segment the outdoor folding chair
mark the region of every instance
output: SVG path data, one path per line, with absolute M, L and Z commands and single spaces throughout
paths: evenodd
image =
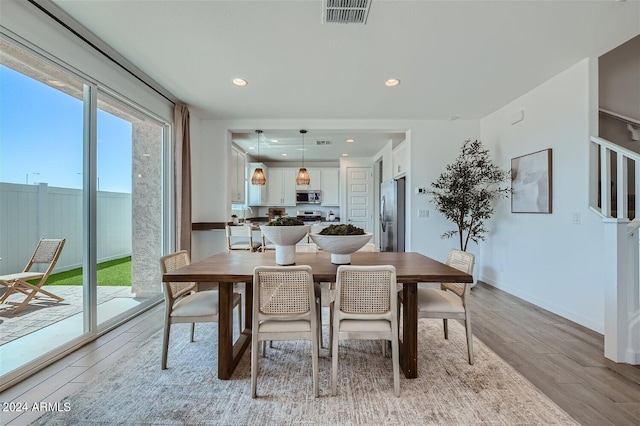
M 0 299 L 0 303 L 5 304 L 17 305 L 12 313 L 17 313 L 24 309 L 32 299 L 41 297 L 39 293 L 58 301 L 65 300 L 62 298 L 41 288 L 43 286 L 54 268 L 57 261 L 64 246 L 66 239 L 46 239 L 42 238 L 39 242 L 33 255 L 22 272 L 0 276 L 0 284 L 8 288 L 5 293 Z M 8 297 L 14 293 L 21 293 L 26 296 L 24 300 L 20 302 L 8 301 Z M 46 272 L 41 272 L 29 271 L 33 266 L 39 264 L 47 264 Z M 39 280 L 35 285 L 27 281 Z

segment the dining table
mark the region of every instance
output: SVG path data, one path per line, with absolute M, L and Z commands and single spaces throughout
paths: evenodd
M 251 341 L 253 290 L 253 271 L 256 266 L 276 266 L 274 251 L 263 252 L 243 252 L 219 253 L 170 272 L 164 273 L 162 278 L 164 282 L 194 282 L 203 287 L 218 282 L 219 306 L 218 331 L 218 379 L 229 380 Z M 423 282 L 449 282 L 472 283 L 472 276 L 417 252 L 356 252 L 351 255 L 351 265 L 393 265 L 396 269 L 397 282 L 402 284 L 403 299 L 402 320 L 402 332 L 400 342 L 400 366 L 406 378 L 417 378 L 418 345 L 417 284 Z M 295 258 L 296 265 L 311 265 L 314 282 L 335 282 L 338 265 L 331 263 L 330 253 L 323 251 L 312 253 L 296 253 Z M 233 336 L 233 297 L 235 283 L 245 283 L 245 317 L 244 326 L 234 343 Z

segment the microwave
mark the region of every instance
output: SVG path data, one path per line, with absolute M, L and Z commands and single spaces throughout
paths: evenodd
M 320 191 L 296 191 L 296 204 L 321 204 L 321 195 Z

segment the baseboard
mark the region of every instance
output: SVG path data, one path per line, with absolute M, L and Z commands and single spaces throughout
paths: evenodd
M 604 333 L 604 324 L 595 322 L 591 319 L 567 310 L 560 306 L 511 286 L 502 285 L 496 281 L 483 275 L 478 281 L 499 289 L 519 298 L 551 312 L 596 332 L 602 334 Z

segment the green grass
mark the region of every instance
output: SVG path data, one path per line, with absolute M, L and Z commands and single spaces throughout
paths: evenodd
M 98 286 L 131 286 L 131 256 L 123 258 L 101 263 L 98 266 L 97 276 Z M 67 271 L 50 275 L 45 285 L 82 285 L 82 268 L 79 268 Z

